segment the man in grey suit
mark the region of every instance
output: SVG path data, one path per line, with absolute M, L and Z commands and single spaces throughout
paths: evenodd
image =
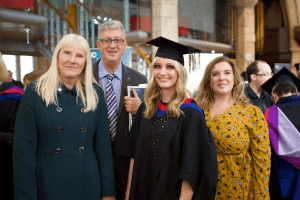
M 141 103 L 141 101 L 134 91 L 135 98 L 127 96 L 127 86 L 138 86 L 136 85 L 147 83 L 147 78 L 140 73 L 124 65 L 121 61 L 122 56 L 127 45 L 125 38 L 125 31 L 121 22 L 115 20 L 111 20 L 102 24 L 99 28 L 97 46 L 101 53 L 102 57 L 100 60 L 93 64 L 93 70 L 95 78 L 102 87 L 105 93 L 107 90 L 107 86 L 112 84 L 116 99 L 117 105 L 116 129 L 115 134 L 112 138 L 112 149 L 113 155 L 115 176 L 116 192 L 116 200 L 124 200 L 128 177 L 129 163 L 127 163 L 119 156 L 121 152 L 129 130 L 129 113 L 135 115 Z M 114 75 L 110 84 L 108 81 L 108 75 Z

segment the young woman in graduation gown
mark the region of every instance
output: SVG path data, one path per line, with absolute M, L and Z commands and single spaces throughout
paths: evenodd
M 106 105 L 103 91 L 93 78 L 89 44 L 83 37 L 75 34 L 68 34 L 61 39 L 54 50 L 51 66 L 47 72 L 36 82 L 29 83 L 22 98 L 16 121 L 13 155 L 14 173 L 14 200 L 110 200 L 114 199 L 114 176 L 112 155 Z
M 179 53 L 178 57 L 168 54 L 174 50 L 183 49 L 187 47 L 161 37 L 148 42 L 155 45 L 157 41 L 159 48 L 151 68 L 151 76 L 145 94 L 144 99 L 145 103 L 140 106 L 132 126 L 123 151 L 123 156 L 131 157 L 126 199 L 135 200 L 150 200 L 201 199 L 210 200 L 214 199 L 217 180 L 217 172 L 216 151 L 212 136 L 206 125 L 202 110 L 197 105 L 193 99 L 188 98 L 189 94 L 185 88 L 187 81 L 187 73 L 182 64 L 183 60 L 182 52 Z
M 209 63 L 205 70 L 203 78 L 198 89 L 196 100 L 199 106 L 204 109 L 206 122 L 213 136 L 216 145 L 218 164 L 218 182 L 216 194 L 216 200 L 233 199 L 244 199 L 242 200 L 257 199 L 266 200 L 270 199 L 268 186 L 270 173 L 270 145 L 267 124 L 262 112 L 258 107 L 249 104 L 249 101 L 243 93 L 244 87 L 240 76 L 234 63 L 228 57 L 217 57 Z

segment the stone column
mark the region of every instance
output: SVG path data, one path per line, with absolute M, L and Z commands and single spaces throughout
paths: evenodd
M 130 8 L 129 0 L 123 0 L 123 23 L 125 31 L 125 32 L 129 32 L 130 30 L 130 11 L 128 10 L 130 10 L 129 6 Z M 137 17 L 139 17 L 138 15 Z
M 20 55 L 16 55 L 16 67 L 17 81 L 24 81 L 22 80 L 21 79 L 21 62 Z
M 247 66 L 252 62 L 255 60 L 255 6 L 258 2 L 258 0 L 235 0 L 235 4 L 237 8 L 237 32 L 236 55 L 236 63 L 238 70 L 239 68 L 239 73 L 241 73 L 246 70 Z
M 284 11 L 287 15 L 288 26 L 289 30 L 289 40 L 290 50 L 292 55 L 291 59 L 291 63 L 290 68 L 292 72 L 296 74 L 296 68 L 294 67 L 295 63 L 300 63 L 300 43 L 295 40 L 295 35 L 294 29 L 296 26 L 300 26 L 300 14 L 297 8 L 299 8 L 299 3 L 296 2 L 298 1 L 283 0 L 284 7 L 285 11 Z
M 171 40 L 178 42 L 178 0 L 152 0 L 152 32 L 151 30 L 152 35 L 152 39 L 157 37 L 162 36 Z M 152 57 L 153 59 L 155 54 L 157 50 L 157 48 L 156 47 L 152 47 Z

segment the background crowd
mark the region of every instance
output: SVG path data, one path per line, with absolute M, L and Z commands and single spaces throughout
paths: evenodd
M 0 146 L 3 163 L 2 177 L 4 182 L 3 195 L 10 199 L 23 200 L 98 199 L 137 200 L 181 199 L 300 199 L 300 161 L 299 157 L 300 117 L 299 79 L 285 67 L 273 76 L 271 67 L 265 62 L 260 60 L 251 63 L 243 75 L 248 84 L 242 78 L 233 62 L 227 57 L 217 57 L 208 64 L 194 100 L 186 88 L 187 72 L 184 66 L 184 54 L 197 53 L 201 51 L 160 36 L 146 43 L 159 47 L 150 68 L 151 74 L 149 82 L 145 76 L 123 64 L 121 59 L 127 45 L 125 29 L 120 21 L 111 20 L 99 26 L 97 46 L 103 58 L 92 64 L 89 45 L 83 36 L 72 34 L 65 35 L 55 48 L 48 72 L 38 70 L 24 76 L 23 84 L 12 79 L 12 72 L 8 72 L 0 54 Z M 134 97 L 127 96 L 127 86 L 148 83 L 143 103 L 134 90 Z M 129 132 L 129 113 L 135 115 L 135 119 Z

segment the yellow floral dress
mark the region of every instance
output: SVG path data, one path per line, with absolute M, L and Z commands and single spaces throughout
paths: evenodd
M 213 120 L 212 121 L 210 109 L 208 108 L 204 110 L 207 124 L 213 136 L 216 145 L 218 166 L 218 181 L 215 200 L 239 199 L 248 200 L 248 199 L 263 200 L 269 200 L 269 186 L 270 166 L 271 162 L 270 158 L 271 154 L 270 149 L 270 145 L 267 124 L 262 112 L 258 107 L 251 105 L 233 105 L 226 111 Z

